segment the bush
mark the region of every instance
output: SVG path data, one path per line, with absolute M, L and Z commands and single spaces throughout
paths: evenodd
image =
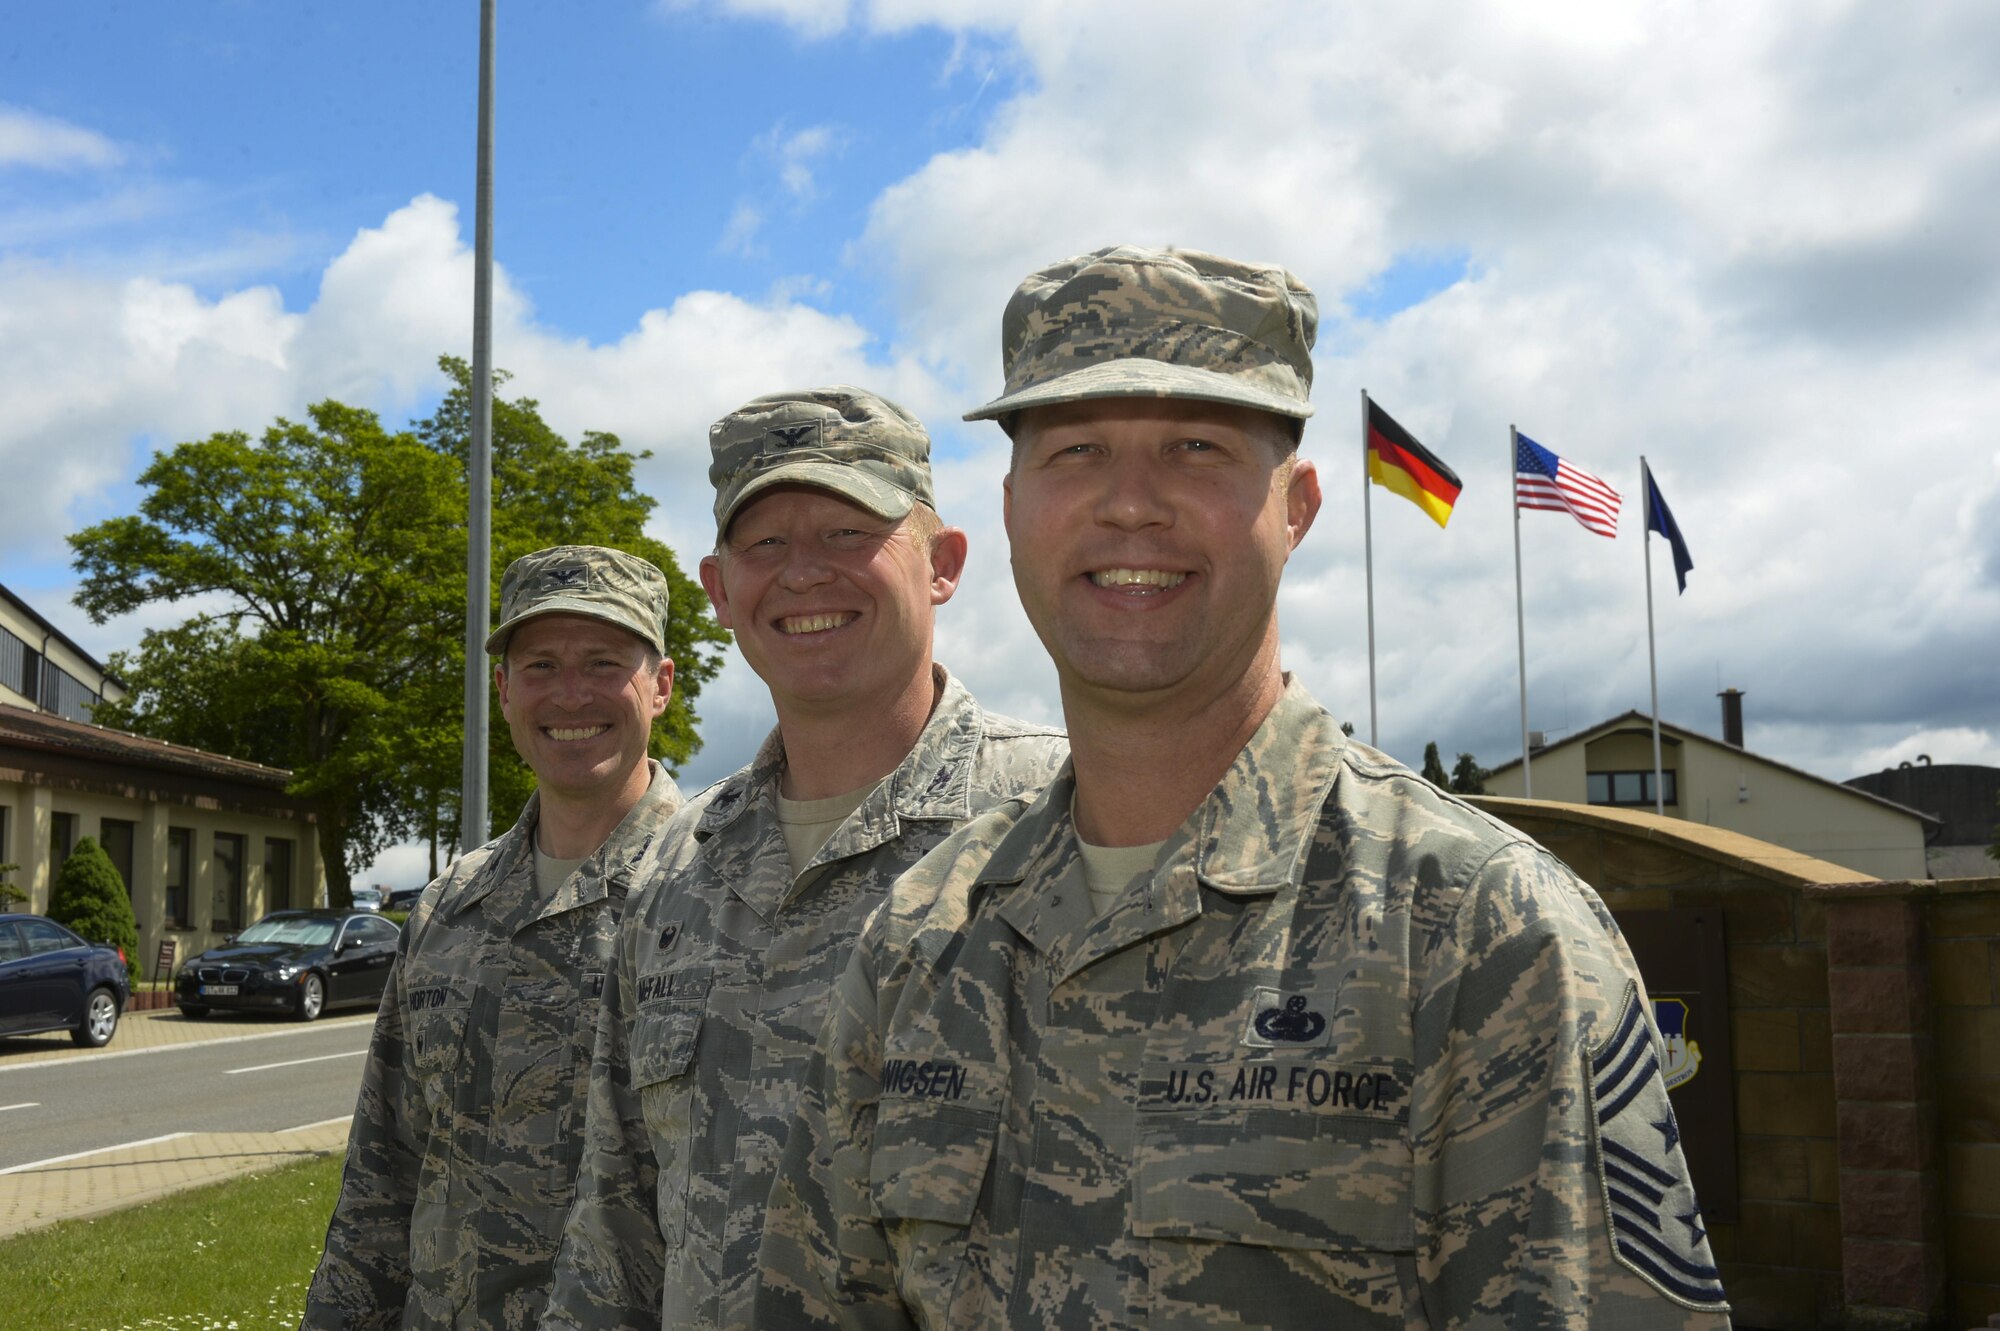
M 129 974 L 137 978 L 139 946 L 137 928 L 128 892 L 115 866 L 95 839 L 87 837 L 80 840 L 65 862 L 52 891 L 48 917 L 70 928 L 85 940 L 123 948 Z

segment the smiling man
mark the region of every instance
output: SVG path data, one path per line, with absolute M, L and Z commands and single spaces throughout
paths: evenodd
M 590 1088 L 586 1154 L 545 1327 L 562 1331 L 647 1327 L 745 1329 L 750 1323 L 764 1205 L 829 993 L 862 922 L 892 879 L 975 815 L 1047 781 L 1067 753 L 1059 731 L 987 714 L 931 656 L 934 614 L 954 593 L 968 553 L 965 533 L 941 523 L 933 502 L 927 433 L 903 408 L 860 389 L 837 387 L 759 397 L 711 428 L 718 547 L 699 569 L 716 614 L 770 692 L 778 724 L 750 765 L 695 798 L 670 827 L 628 912 L 607 988 Z
M 463 857 L 426 890 L 408 919 L 368 1054 L 342 1185 L 302 1324 L 308 1329 L 442 1328 L 496 1331 L 533 1327 L 548 1299 L 551 1272 L 581 1153 L 580 1131 L 596 1014 L 621 909 L 639 864 L 682 801 L 672 778 L 647 754 L 652 725 L 669 703 L 675 666 L 665 655 L 670 585 L 651 562 L 610 548 L 564 545 L 516 559 L 503 576 L 501 621 L 486 643 L 513 743 L 537 777 L 537 789 L 511 831 Z
M 1002 320 L 1006 392 L 970 417 L 1000 419 L 1014 440 L 1004 508 L 1018 594 L 1057 669 L 1074 759 L 1046 791 L 978 818 L 894 884 L 843 974 L 771 1198 L 757 1305 L 761 1327 L 1219 1327 L 1724 1327 L 1727 1309 L 1685 1168 L 1638 972 L 1601 901 L 1540 847 L 1359 744 L 1281 668 L 1276 607 L 1282 570 L 1320 512 L 1319 478 L 1298 450 L 1311 380 L 1315 298 L 1286 271 L 1202 254 L 1117 248 L 1058 263 L 1023 282 Z

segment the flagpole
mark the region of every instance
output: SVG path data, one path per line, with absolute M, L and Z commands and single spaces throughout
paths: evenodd
M 1652 493 L 1649 468 L 1643 454 L 1640 459 L 1642 475 L 1641 502 L 1646 506 L 1646 515 L 1641 527 L 1641 539 L 1645 550 L 1644 559 L 1648 631 L 1648 649 L 1652 712 L 1652 739 L 1656 814 L 1664 816 L 1663 782 L 1653 602 L 1653 592 L 1650 564 L 1650 536 Z
M 1365 387 L 1361 391 L 1361 459 L 1363 464 L 1362 489 L 1364 501 L 1364 549 L 1365 553 L 1370 727 L 1369 740 L 1371 747 L 1379 747 L 1377 707 L 1375 629 L 1372 566 L 1372 516 L 1370 495 L 1371 481 L 1368 459 L 1368 397 Z
M 1520 507 L 1517 496 L 1513 508 L 1514 559 L 1517 595 L 1517 649 L 1519 668 L 1521 738 L 1523 754 L 1524 797 L 1533 799 L 1525 666 L 1524 596 L 1522 572 Z M 1518 430 L 1510 423 L 1508 469 L 1510 477 L 1518 468 Z

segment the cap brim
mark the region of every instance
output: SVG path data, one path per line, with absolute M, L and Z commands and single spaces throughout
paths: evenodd
M 965 421 L 989 420 L 1033 407 L 1104 398 L 1181 398 L 1243 406 L 1301 420 L 1310 417 L 1315 410 L 1309 402 L 1260 388 L 1236 376 L 1144 358 L 1126 358 L 1090 365 L 996 399 L 963 415 Z
M 718 532 L 726 531 L 733 518 L 751 501 L 764 492 L 778 486 L 799 485 L 827 491 L 885 520 L 896 521 L 906 516 L 916 504 L 916 497 L 907 491 L 851 465 L 840 463 L 801 461 L 766 470 L 744 485 L 718 520 Z
M 665 652 L 664 644 L 655 642 L 653 633 L 637 626 L 626 619 L 607 612 L 601 602 L 555 598 L 537 603 L 532 610 L 507 620 L 492 630 L 485 641 L 484 649 L 488 655 L 500 655 L 511 633 L 527 622 L 553 614 L 569 614 L 593 618 L 626 630 L 657 651 Z

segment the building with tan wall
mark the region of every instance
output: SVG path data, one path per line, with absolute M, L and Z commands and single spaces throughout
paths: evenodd
M 1882 879 L 1923 879 L 1926 875 L 1925 843 L 1938 825 L 1934 817 L 1866 791 L 1825 779 L 1762 756 L 1734 744 L 1664 721 L 1660 722 L 1663 808 L 1667 816 L 1739 833 Z M 1533 794 L 1536 799 L 1654 812 L 1652 719 L 1636 709 L 1530 752 Z M 1488 794 L 1521 798 L 1527 785 L 1518 758 L 1493 770 L 1485 780 Z
M 142 968 L 151 976 L 163 941 L 174 942 L 176 958 L 183 960 L 278 907 L 324 904 L 325 890 L 312 804 L 286 793 L 290 772 L 94 725 L 89 713 L 101 699 L 123 699 L 127 686 L 17 596 L 0 586 L 0 862 L 17 866 L 7 878 L 26 899 L 19 908 L 44 913 L 64 859 L 84 836 L 98 839 L 128 886 L 140 932 Z
M 0 584 L 0 703 L 47 711 L 79 721 L 91 721 L 91 709 L 100 699 L 122 700 L 127 686 L 18 596 Z

